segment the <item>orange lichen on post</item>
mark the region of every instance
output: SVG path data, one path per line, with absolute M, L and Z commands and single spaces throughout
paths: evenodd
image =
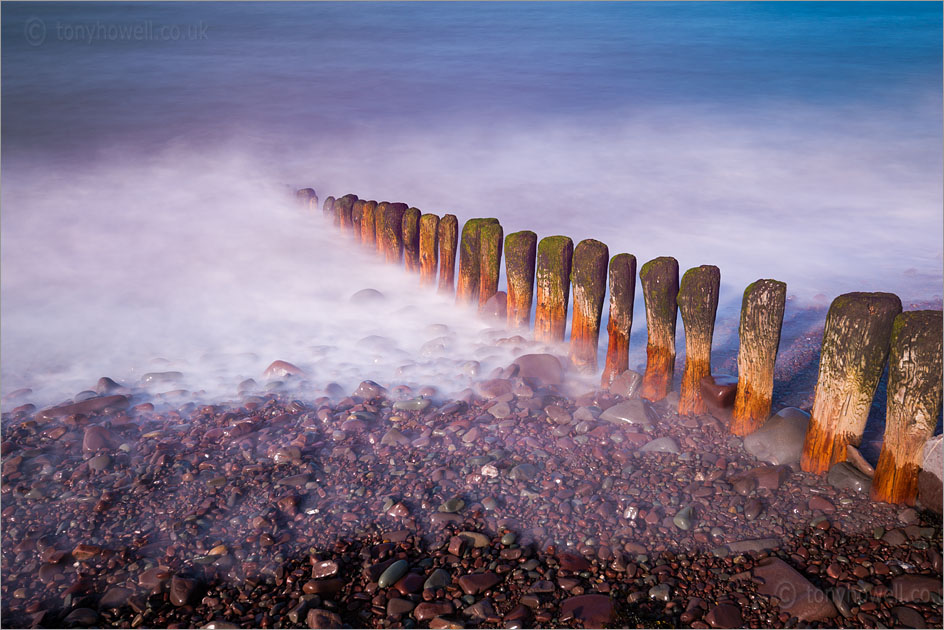
M 609 290 L 610 290 L 608 330 L 608 346 L 604 369 L 601 379 L 601 388 L 608 389 L 615 378 L 629 369 L 629 344 L 633 318 L 634 300 L 636 281 L 636 257 L 630 254 L 622 253 L 612 257 L 609 266 Z
M 776 357 L 778 352 L 786 297 L 786 283 L 771 279 L 761 279 L 747 286 L 743 295 L 739 331 L 738 380 L 735 400 L 729 431 L 736 435 L 743 436 L 753 433 L 766 422 L 770 414 Z
M 438 248 L 438 231 L 440 220 L 436 214 L 424 214 L 420 217 L 419 226 L 419 255 L 421 284 L 430 286 L 435 285 L 436 279 Z
M 890 348 L 885 431 L 882 446 L 871 487 L 871 496 L 873 500 L 891 503 L 914 505 L 918 490 L 918 476 L 921 467 L 924 447 L 928 439 L 932 437 L 941 410 L 942 392 L 942 337 L 944 330 L 941 310 L 903 312 L 897 316 L 893 324 Z
M 604 243 L 591 239 L 585 239 L 577 244 L 574 250 L 572 262 L 571 277 L 574 305 L 571 326 L 570 355 L 571 361 L 577 369 L 583 372 L 594 373 L 598 368 L 599 331 L 606 288 L 609 251 Z
M 677 260 L 671 257 L 659 257 L 644 264 L 639 272 L 646 309 L 647 333 L 647 365 L 640 389 L 640 396 L 655 402 L 663 399 L 671 389 L 676 354 L 675 339 L 677 316 L 677 297 L 679 286 L 679 270 Z
M 302 206 L 309 209 L 317 209 L 319 201 L 315 190 L 311 188 L 304 188 L 296 191 L 296 201 Z
M 402 235 L 405 265 L 406 270 L 415 273 L 419 273 L 420 269 L 419 254 L 419 222 L 421 214 L 419 209 L 410 207 L 404 213 L 402 219 Z
M 384 259 L 387 263 L 400 264 L 403 258 L 402 223 L 404 214 L 408 208 L 406 204 L 400 203 L 385 203 L 382 225 L 378 231 L 378 235 Z
M 376 224 L 377 219 L 376 214 L 378 205 L 376 201 L 366 201 L 362 207 L 361 224 L 361 242 L 369 249 L 374 249 L 377 247 Z
M 685 365 L 682 378 L 678 411 L 679 415 L 692 415 L 704 413 L 707 409 L 707 405 L 701 394 L 701 379 L 711 374 L 710 359 L 713 333 L 719 297 L 720 281 L 720 271 L 718 267 L 710 265 L 704 265 L 690 269 L 683 275 L 677 297 L 677 302 L 685 330 L 686 350 Z
M 540 241 L 537 248 L 536 265 L 536 296 L 537 300 L 534 335 L 535 340 L 547 343 L 562 342 L 565 336 L 570 284 L 570 276 L 574 248 L 573 242 L 569 237 L 560 235 L 546 237 Z
M 535 275 L 535 267 L 537 240 L 536 234 L 531 231 L 520 231 L 508 235 L 505 239 L 504 249 L 505 253 L 506 279 L 508 288 L 506 301 L 507 313 L 507 326 L 512 329 L 524 329 L 529 327 L 530 321 L 530 312 L 533 301 L 533 290 Z
M 443 293 L 451 293 L 454 287 L 455 267 L 458 242 L 458 222 L 456 216 L 451 214 L 445 214 L 439 222 L 438 232 L 440 267 L 438 292 Z
M 355 194 L 348 194 L 336 200 L 334 205 L 335 219 L 335 225 L 339 227 L 343 230 L 352 230 L 352 211 L 354 203 L 358 198 Z
M 479 260 L 480 264 L 479 281 L 479 294 L 478 301 L 480 312 L 484 308 L 489 299 L 497 293 L 500 274 L 500 267 L 502 254 L 503 230 L 497 220 L 493 223 L 487 223 L 482 225 L 479 236 Z
M 458 279 L 456 287 L 456 303 L 461 304 L 475 304 L 479 297 L 479 289 L 481 266 L 480 260 L 481 248 L 480 242 L 481 228 L 487 223 L 497 223 L 497 219 L 491 218 L 475 218 L 467 221 L 463 227 L 461 243 L 459 249 L 459 262 Z
M 801 467 L 804 471 L 819 474 L 826 473 L 833 464 L 846 460 L 847 445 L 859 446 L 876 389 L 888 355 L 893 323 L 902 310 L 901 301 L 897 296 L 887 293 L 857 293 L 840 295 L 831 304 L 826 321 L 821 350 L 819 371 L 811 417 L 801 457 Z

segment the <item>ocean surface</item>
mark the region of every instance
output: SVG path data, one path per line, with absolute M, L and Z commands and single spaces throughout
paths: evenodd
M 722 272 L 722 320 L 736 318 L 743 287 L 761 277 L 787 281 L 790 310 L 825 304 L 847 290 L 892 291 L 908 305 L 940 302 L 942 291 L 942 3 L 363 3 L 2 3 L 2 189 L 0 193 L 0 390 L 31 387 L 36 404 L 56 402 L 92 385 L 103 374 L 129 382 L 146 372 L 177 368 L 191 376 L 190 388 L 231 393 L 234 379 L 256 377 L 272 359 L 293 361 L 319 380 L 355 384 L 361 379 L 451 382 L 467 359 L 504 361 L 480 342 L 488 327 L 400 273 L 381 266 L 291 203 L 286 192 L 312 185 L 321 198 L 353 192 L 364 198 L 406 202 L 427 212 L 499 217 L 505 229 L 602 239 L 614 253 L 633 252 L 641 262 L 660 255 L 676 256 L 682 268 L 715 263 Z M 644 318 L 639 290 L 630 366 L 644 363 Z M 382 308 L 350 305 L 349 295 L 370 286 L 389 296 Z

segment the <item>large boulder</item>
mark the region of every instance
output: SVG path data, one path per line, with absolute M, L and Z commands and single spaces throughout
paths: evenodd
M 828 596 L 787 563 L 776 557 L 768 557 L 758 562 L 753 569 L 753 578 L 759 583 L 758 592 L 765 595 L 778 598 L 781 609 L 803 621 L 825 621 L 838 615 L 838 611 Z
M 563 382 L 564 374 L 563 366 L 559 358 L 550 354 L 526 354 L 515 359 L 512 364 L 518 366 L 518 377 L 534 379 L 544 385 L 559 385 Z
M 790 465 L 799 463 L 810 418 L 810 414 L 800 409 L 793 407 L 786 407 L 773 416 L 758 430 L 744 438 L 743 444 L 746 451 L 758 459 L 776 465 Z

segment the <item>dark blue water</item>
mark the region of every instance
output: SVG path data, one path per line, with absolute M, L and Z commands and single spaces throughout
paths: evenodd
M 688 110 L 715 112 L 745 124 L 783 126 L 794 122 L 791 106 L 817 109 L 811 124 L 827 128 L 845 125 L 843 110 L 886 112 L 884 124 L 903 133 L 940 136 L 941 3 L 657 3 L 445 4 L 225 3 L 3 3 L 4 158 L 29 150 L 83 146 L 84 151 L 119 144 L 152 147 L 176 139 L 192 142 L 226 139 L 237 134 L 344 138 L 344 134 L 375 132 L 379 141 L 390 126 L 417 129 L 532 124 L 537 119 L 629 118 L 667 107 L 683 118 Z M 81 29 L 136 25 L 179 27 L 179 39 L 147 41 L 100 32 L 84 40 Z
M 285 300 L 299 285 L 275 276 L 313 263 L 261 224 L 269 218 L 294 236 L 304 231 L 272 208 L 278 186 L 314 186 L 322 197 L 354 192 L 365 198 L 402 200 L 430 212 L 499 217 L 505 229 L 597 238 L 644 261 L 663 254 L 677 257 L 682 268 L 715 263 L 722 271 L 722 315 L 735 318 L 743 286 L 762 276 L 785 280 L 794 304 L 827 301 L 848 290 L 896 291 L 909 304 L 940 300 L 942 283 L 942 3 L 388 3 L 3 3 L 2 7 L 2 283 L 4 391 L 27 366 L 36 374 L 74 369 L 72 355 L 114 351 L 118 337 L 140 357 L 154 357 L 168 337 L 203 340 L 226 329 L 218 345 L 253 345 L 257 330 L 273 326 L 271 303 L 307 326 L 331 308 Z M 277 324 L 319 344 L 318 335 L 280 320 Z M 96 378 L 118 362 L 88 369 Z

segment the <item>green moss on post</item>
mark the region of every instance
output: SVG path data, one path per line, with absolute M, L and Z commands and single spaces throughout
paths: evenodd
M 439 293 L 452 293 L 454 285 L 455 269 L 458 241 L 458 222 L 456 216 L 451 214 L 445 214 L 439 222 L 438 235 L 440 258 Z
M 416 208 L 409 208 L 403 213 L 402 224 L 402 235 L 404 251 L 405 266 L 407 271 L 419 273 L 419 222 L 421 214 L 420 210 Z
M 544 238 L 538 243 L 536 261 L 536 295 L 537 301 L 534 336 L 536 340 L 548 343 L 560 342 L 564 340 L 570 287 L 570 276 L 574 247 L 570 237 L 558 235 Z
M 573 288 L 573 300 L 574 304 L 571 327 L 570 356 L 572 362 L 581 372 L 594 373 L 598 368 L 599 330 L 606 288 L 609 251 L 604 243 L 591 239 L 585 239 L 575 246 L 572 262 L 571 281 Z
M 537 235 L 531 231 L 520 231 L 508 235 L 505 239 L 505 254 L 506 278 L 508 287 L 507 296 L 507 325 L 513 329 L 524 329 L 529 327 L 530 321 L 530 311 L 532 306 L 537 242 Z
M 479 258 L 480 262 L 479 285 L 479 310 L 483 309 L 490 298 L 497 293 L 500 274 L 500 267 L 502 254 L 503 234 L 503 229 L 497 220 L 493 223 L 486 223 L 482 225 L 479 237 L 480 245 Z
M 924 445 L 933 436 L 937 419 L 941 412 L 942 390 L 942 338 L 944 331 L 942 310 L 926 310 L 900 313 L 894 321 L 890 347 L 887 406 L 884 438 L 871 489 L 872 499 L 891 503 L 913 505 L 917 496 L 918 477 L 922 464 Z
M 821 350 L 819 372 L 810 422 L 801 459 L 801 466 L 804 471 L 820 474 L 827 472 L 832 465 L 845 460 L 848 445 L 859 446 L 870 407 L 888 355 L 893 323 L 902 310 L 901 301 L 897 296 L 887 293 L 856 293 L 841 295 L 832 302 L 827 317 Z
M 456 295 L 456 303 L 461 304 L 474 304 L 479 296 L 480 268 L 480 236 L 482 226 L 488 223 L 497 223 L 497 219 L 491 218 L 476 218 L 468 220 L 463 227 L 459 251 L 459 268 Z
M 682 278 L 677 298 L 678 306 L 685 329 L 686 347 L 686 357 L 680 392 L 680 399 L 678 411 L 679 415 L 691 415 L 705 413 L 707 406 L 701 395 L 700 380 L 711 373 L 710 360 L 713 332 L 718 304 L 720 284 L 720 269 L 710 264 L 687 270 Z
M 609 280 L 610 296 L 608 330 L 608 348 L 604 370 L 601 380 L 601 387 L 608 389 L 613 380 L 628 369 L 629 344 L 632 325 L 636 282 L 636 257 L 625 252 L 612 257 L 609 266 Z
M 419 226 L 419 255 L 421 283 L 430 287 L 436 283 L 436 279 L 438 248 L 438 231 L 440 220 L 436 214 L 424 214 L 420 217 Z
M 648 338 L 647 347 L 647 366 L 640 390 L 640 396 L 653 401 L 662 400 L 671 389 L 676 354 L 675 339 L 677 316 L 677 297 L 679 286 L 679 270 L 677 260 L 671 257 L 659 257 L 644 264 L 639 273 L 645 299 Z

